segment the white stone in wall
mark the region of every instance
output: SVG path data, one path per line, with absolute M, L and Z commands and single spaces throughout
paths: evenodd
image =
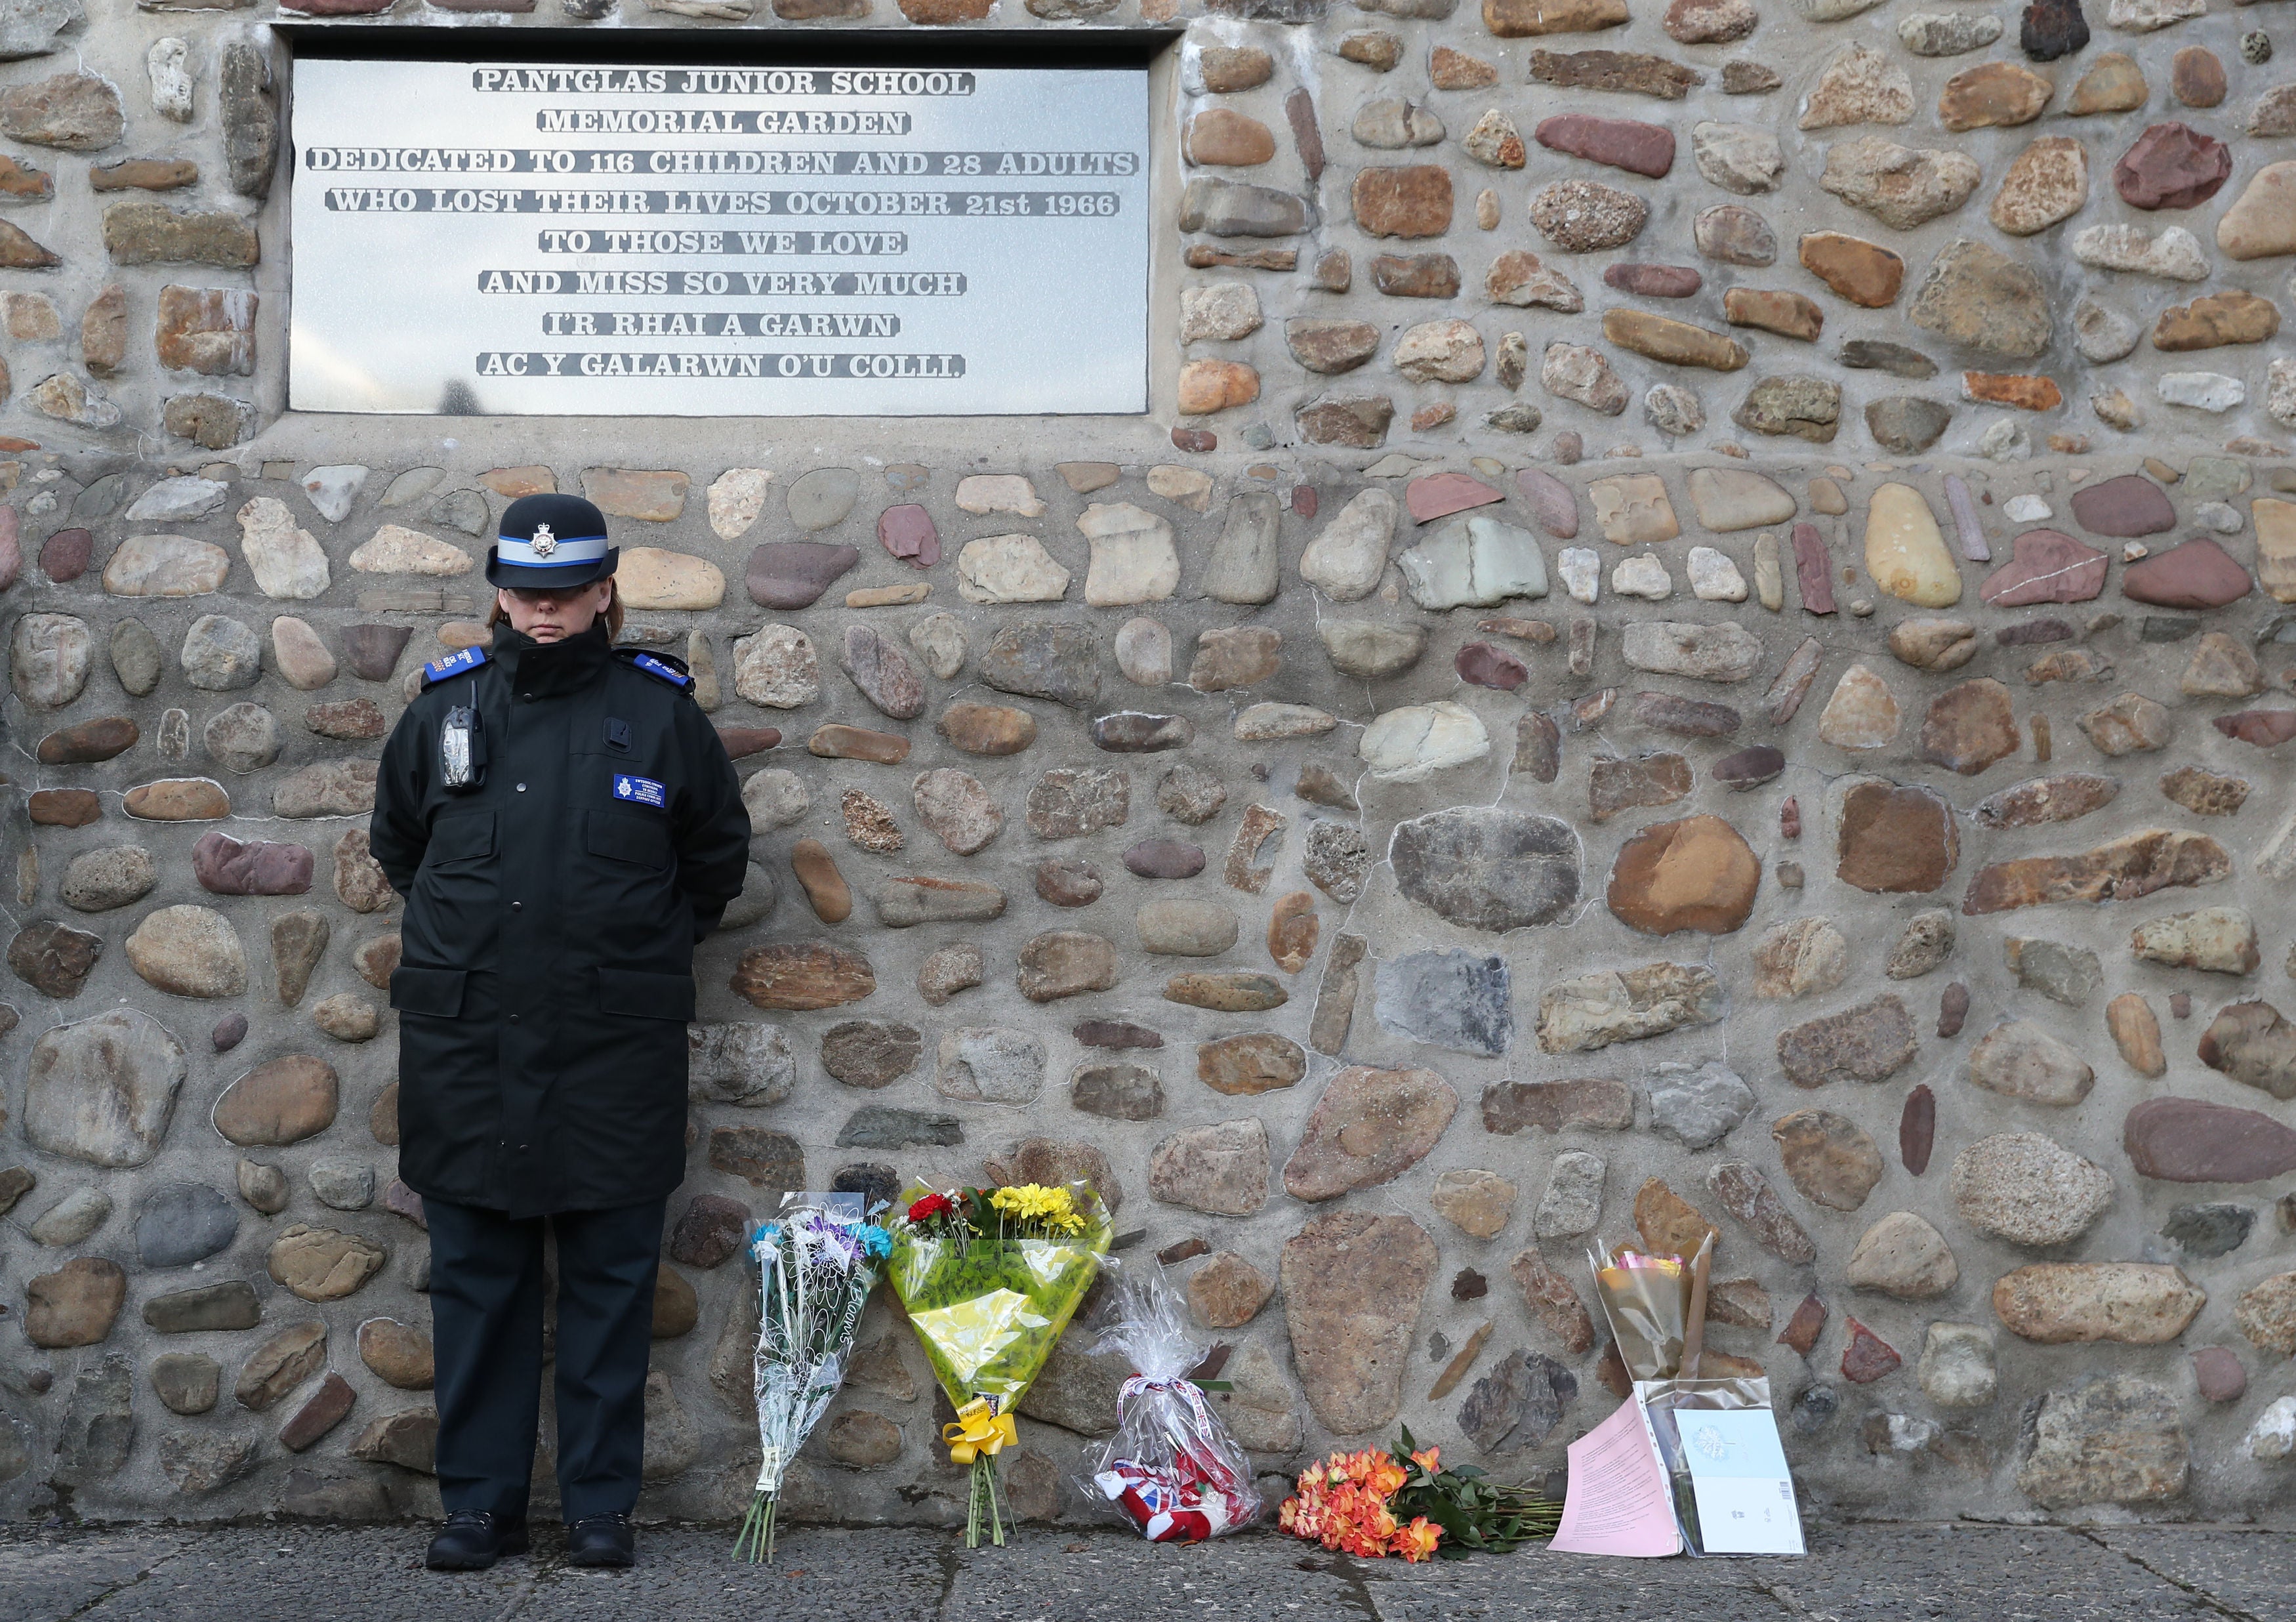
M 713 531 L 722 539 L 737 539 L 753 525 L 762 510 L 773 473 L 767 469 L 736 467 L 725 470 L 707 489 L 708 518 Z
M 71 375 L 56 374 L 39 381 L 25 396 L 27 405 L 46 416 L 85 427 L 107 428 L 119 424 L 122 416 L 119 406 Z
M 258 588 L 269 597 L 308 600 L 324 594 L 330 582 L 330 565 L 324 551 L 309 533 L 298 526 L 285 504 L 271 497 L 257 497 L 243 504 L 236 515 L 242 533 L 242 550 Z
M 1704 601 L 1743 602 L 1749 594 L 1746 581 L 1735 563 L 1725 554 L 1714 548 L 1697 545 L 1690 549 L 1687 559 L 1687 571 L 1693 596 Z
M 1599 594 L 1600 556 L 1595 549 L 1584 548 L 1564 548 L 1557 556 L 1557 572 L 1568 594 L 1574 601 L 1586 605 L 1595 604 Z
M 129 537 L 115 548 L 101 576 L 105 591 L 115 596 L 146 597 L 178 597 L 201 595 L 219 590 L 228 575 L 230 556 L 221 547 L 184 536 L 160 533 Z
M 1414 599 L 1423 609 L 1439 610 L 1464 605 L 1490 606 L 1512 597 L 1542 598 L 1550 589 L 1539 542 L 1527 531 L 1478 515 L 1456 522 L 1398 556 L 1396 563 Z
M 978 515 L 1004 512 L 1028 517 L 1041 516 L 1048 510 L 1026 476 L 1013 474 L 968 476 L 959 482 L 953 499 L 961 511 Z
M 1776 190 L 1785 165 L 1779 139 L 1769 130 L 1753 126 L 1703 121 L 1693 127 L 1693 154 L 1700 175 L 1713 185 L 1735 194 L 1749 195 Z
M 2111 0 L 2105 17 L 2106 26 L 2118 30 L 2135 33 L 2152 32 L 2204 14 L 2207 0 Z
M 1303 551 L 1299 567 L 1301 577 L 1335 602 L 1355 601 L 1371 594 L 1383 575 L 1398 510 L 1394 498 L 1384 490 L 1368 488 L 1351 498 Z
M 1226 282 L 1182 290 L 1180 341 L 1185 343 L 1201 341 L 1231 342 L 1245 338 L 1263 325 L 1263 315 L 1256 291 L 1246 283 Z
M 2210 372 L 2174 372 L 2162 375 L 2156 383 L 2156 390 L 2162 401 L 2220 414 L 2241 405 L 2246 398 L 2245 385 L 2238 379 Z
M 332 465 L 313 467 L 299 482 L 315 509 L 329 523 L 340 523 L 348 515 L 362 491 L 370 469 L 360 465 Z
M 1091 559 L 1085 586 L 1085 600 L 1094 607 L 1121 606 L 1168 598 L 1178 584 L 1179 568 L 1172 526 L 1162 518 L 1129 503 L 1089 505 L 1076 524 L 1090 543 Z
M 1662 561 L 1653 556 L 1644 554 L 1625 558 L 1612 569 L 1611 589 L 1618 594 L 1655 602 L 1664 600 L 1673 595 L 1673 584 Z
M 1465 383 L 1480 375 L 1486 364 L 1485 346 L 1479 332 L 1468 322 L 1456 318 L 1446 318 L 1414 325 L 1404 331 L 1390 356 L 1391 364 L 1404 376 L 1423 383 Z
M 1447 700 L 1423 705 L 1405 706 L 1379 714 L 1365 729 L 1359 744 L 1359 754 L 1376 779 L 1398 783 L 1421 782 L 1438 770 L 1480 760 L 1489 753 L 1489 737 L 1480 720 L 1464 705 Z
M 2183 226 L 2170 226 L 2156 236 L 2136 225 L 2117 224 L 2089 226 L 2074 234 L 2070 246 L 2077 261 L 2094 268 L 2185 281 L 2201 281 L 2210 276 L 2210 267 L 2198 238 Z
M 820 669 L 816 653 L 808 634 L 791 626 L 768 623 L 749 637 L 735 640 L 735 692 L 750 702 L 772 708 L 792 709 L 812 703 L 820 694 Z
M 161 480 L 143 492 L 123 515 L 129 522 L 186 522 L 204 517 L 220 510 L 230 487 L 222 482 L 185 475 Z
M 1071 572 L 1054 559 L 1035 537 L 1018 533 L 979 539 L 967 543 L 957 556 L 960 596 L 972 604 L 993 604 L 1060 600 L 1065 596 Z
M 2243 1446 L 2250 1457 L 2259 1461 L 2275 1462 L 2286 1459 L 2296 1448 L 2296 1396 L 2284 1396 L 2275 1400 L 2258 1417 L 2244 1438 Z
M 458 548 L 403 526 L 385 524 L 370 539 L 353 551 L 348 559 L 354 571 L 381 574 L 403 573 L 436 577 L 460 576 L 474 568 L 474 559 Z
M 189 47 L 184 39 L 163 37 L 150 47 L 146 59 L 152 107 L 164 118 L 180 123 L 189 123 L 193 116 L 193 86 L 189 68 Z

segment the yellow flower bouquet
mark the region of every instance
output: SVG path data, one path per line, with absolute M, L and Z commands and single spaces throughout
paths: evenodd
M 984 1519 L 998 1546 L 1005 1541 L 995 1456 L 1018 1439 L 1013 1411 L 1035 1379 L 1093 1282 L 1111 1237 L 1106 1211 L 1088 1184 L 1022 1185 L 1001 1189 L 910 1190 L 884 1272 L 906 1311 L 931 1366 L 959 1417 L 943 1430 L 953 1462 L 971 1467 L 967 1546 L 978 1547 Z

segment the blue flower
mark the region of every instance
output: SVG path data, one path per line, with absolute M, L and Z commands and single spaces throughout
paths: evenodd
M 775 1244 L 779 1241 L 781 1230 L 777 1224 L 767 1223 L 759 1226 L 752 1235 L 751 1242 L 753 1246 L 762 1244 Z
M 873 1224 L 862 1230 L 862 1244 L 865 1254 L 872 1258 L 882 1259 L 890 1253 L 890 1235 L 882 1228 Z

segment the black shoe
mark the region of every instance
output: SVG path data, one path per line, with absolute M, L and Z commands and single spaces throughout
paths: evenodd
M 634 1564 L 634 1533 L 625 1514 L 610 1512 L 586 1517 L 569 1525 L 567 1534 L 567 1560 L 571 1566 L 591 1568 L 628 1568 Z
M 454 1511 L 428 1547 L 425 1563 L 432 1570 L 472 1571 L 487 1569 L 503 1557 L 527 1552 L 529 1542 L 524 1521 L 499 1521 L 489 1512 L 468 1509 Z

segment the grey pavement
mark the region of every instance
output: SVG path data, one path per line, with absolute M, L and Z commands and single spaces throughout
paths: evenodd
M 1512 1622 L 1890 1622 L 1936 1618 L 2014 1622 L 2296 1622 L 2296 1534 L 2243 1528 L 2087 1528 L 1863 1524 L 1817 1528 L 1806 1560 L 1613 1561 L 1527 1550 L 1511 1557 L 1423 1563 L 1354 1560 L 1262 1532 L 1192 1547 L 1149 1545 L 1117 1529 L 1025 1528 L 1004 1549 L 964 1550 L 960 1537 L 924 1529 L 790 1528 L 770 1568 L 733 1564 L 731 1527 L 644 1528 L 638 1568 L 623 1574 L 579 1571 L 564 1566 L 554 1535 L 488 1574 L 436 1575 L 422 1568 L 423 1527 L 281 1524 L 260 1527 L 0 1527 L 0 1618 L 9 1622 L 330 1622 L 334 1618 L 388 1622 L 1074 1622 L 1161 1618 L 1346 1618 L 1349 1622 L 1431 1622 L 1487 1618 Z

